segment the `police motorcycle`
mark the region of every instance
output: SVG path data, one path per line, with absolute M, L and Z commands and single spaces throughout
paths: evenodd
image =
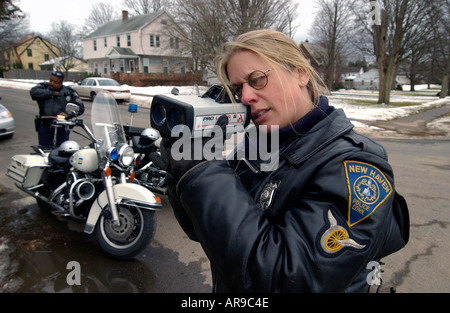
M 83 128 L 85 134 L 75 132 L 90 140 L 90 145 L 82 149 L 77 142 L 70 140 L 65 142 L 58 148 L 45 152 L 39 147 L 33 147 L 35 153 L 13 156 L 6 175 L 15 180 L 17 187 L 36 199 L 39 207 L 61 218 L 78 222 L 83 225 L 85 233 L 94 235 L 100 247 L 107 255 L 119 259 L 131 259 L 140 253 L 152 240 L 156 226 L 155 210 L 162 209 L 161 200 L 149 190 L 139 184 L 131 183 L 135 175 L 133 167 L 134 157 L 134 149 L 127 144 L 117 103 L 111 94 L 105 91 L 98 94 L 93 103 L 91 115 L 92 130 L 87 127 L 83 120 L 77 118 L 56 120 L 55 127 Z M 68 104 L 65 112 L 76 112 L 80 108 L 73 104 Z
M 159 145 L 162 139 L 158 131 L 152 128 L 145 128 L 133 126 L 133 114 L 137 113 L 138 110 L 136 105 L 130 103 L 128 110 L 130 113 L 130 122 L 126 125 L 124 127 L 125 134 L 128 141 L 135 151 L 135 166 L 134 168 L 135 178 L 133 182 L 137 183 L 147 188 L 153 192 L 164 195 L 167 194 L 166 175 L 166 171 L 162 170 L 162 166 L 160 162 L 160 154 Z

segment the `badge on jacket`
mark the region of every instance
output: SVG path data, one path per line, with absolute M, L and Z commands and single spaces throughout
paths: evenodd
M 348 186 L 349 195 L 348 222 L 348 226 L 352 227 L 370 216 L 389 196 L 392 192 L 392 187 L 390 183 L 379 169 L 369 164 L 357 161 L 344 161 L 346 175 Z
M 257 204 L 260 209 L 264 211 L 270 208 L 271 205 L 276 191 L 279 186 L 279 182 L 268 182 L 264 187 L 262 192 L 261 193 L 258 201 Z

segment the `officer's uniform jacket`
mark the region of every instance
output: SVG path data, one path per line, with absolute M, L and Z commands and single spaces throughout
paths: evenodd
M 55 96 L 53 90 L 50 90 L 48 82 L 44 82 L 37 85 L 30 90 L 30 94 L 33 100 L 37 101 L 39 108 L 39 116 L 55 116 L 60 113 L 65 111 L 67 103 L 72 103 L 77 104 L 80 108 L 78 115 L 82 115 L 84 112 L 84 105 L 79 96 L 71 87 L 67 86 L 62 86 L 59 91 L 59 95 Z
M 407 243 L 409 235 L 409 220 L 406 202 L 395 190 L 393 172 L 388 162 L 385 150 L 375 142 L 353 131 L 353 126 L 339 108 L 280 151 L 278 167 L 272 171 L 261 171 L 261 162 L 248 160 L 231 163 L 224 161 L 205 162 L 188 171 L 177 184 L 177 196 L 169 196 L 178 221 L 190 238 L 200 242 L 211 263 L 215 292 L 355 292 L 363 290 L 373 281 L 373 265 L 382 258 L 400 249 Z

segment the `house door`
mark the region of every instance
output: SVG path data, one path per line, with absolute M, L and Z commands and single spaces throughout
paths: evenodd
M 135 71 L 135 60 L 129 60 L 129 69 L 131 73 L 134 73 Z

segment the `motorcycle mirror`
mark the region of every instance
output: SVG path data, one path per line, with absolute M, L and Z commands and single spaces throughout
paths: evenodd
M 66 113 L 73 112 L 77 115 L 79 113 L 80 109 L 80 107 L 76 104 L 72 103 L 68 103 L 66 106 Z

